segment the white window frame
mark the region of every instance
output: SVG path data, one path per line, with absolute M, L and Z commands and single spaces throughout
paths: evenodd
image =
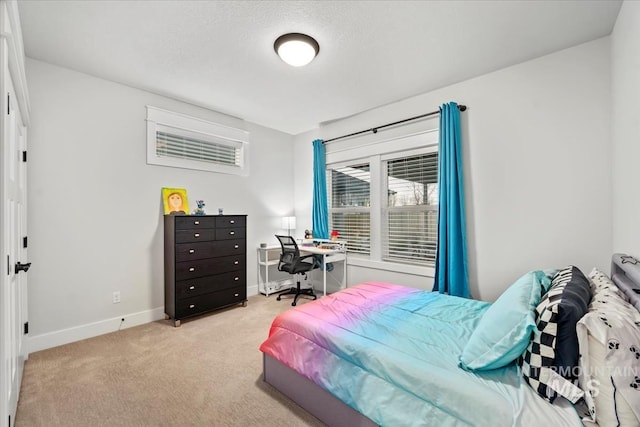
M 233 128 L 201 119 L 147 105 L 147 164 L 238 175 L 245 176 L 249 175 L 249 132 L 241 129 Z M 226 165 L 196 160 L 157 155 L 157 132 L 166 132 L 174 135 L 214 142 L 221 145 L 227 145 L 239 150 L 239 160 L 236 166 Z
M 370 231 L 371 247 L 369 256 L 356 253 L 351 253 L 348 258 L 349 265 L 431 277 L 435 274 L 435 267 L 431 265 L 416 265 L 384 260 L 382 250 L 384 228 L 383 230 L 386 198 L 386 172 L 383 167 L 386 161 L 399 158 L 431 153 L 438 151 L 438 138 L 439 132 L 437 124 L 428 129 L 396 136 L 385 139 L 378 136 L 374 138 L 363 138 L 361 143 L 352 143 L 341 148 L 335 147 L 327 151 L 327 170 L 362 163 L 369 163 L 371 180 L 370 211 Z

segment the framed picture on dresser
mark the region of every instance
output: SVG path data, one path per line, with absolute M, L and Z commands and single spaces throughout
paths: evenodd
M 186 189 L 180 188 L 174 188 L 162 187 L 162 198 L 165 215 L 185 215 L 189 214 L 188 198 Z

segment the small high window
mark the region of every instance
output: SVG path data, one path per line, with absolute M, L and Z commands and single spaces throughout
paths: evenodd
M 245 131 L 177 113 L 172 112 L 153 107 L 147 105 L 147 163 L 157 165 L 242 175 L 248 175 L 248 160 L 249 134 Z

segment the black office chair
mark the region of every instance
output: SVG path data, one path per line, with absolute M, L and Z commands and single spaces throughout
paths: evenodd
M 308 258 L 312 258 L 314 255 L 300 256 L 300 252 L 296 242 L 291 236 L 285 236 L 275 235 L 281 245 L 282 250 L 278 266 L 278 270 L 287 272 L 293 275 L 300 274 L 305 274 L 309 271 L 315 268 L 315 263 L 302 261 Z M 295 295 L 291 305 L 296 306 L 298 297 L 302 296 L 313 296 L 313 300 L 318 299 L 315 294 L 313 288 L 305 289 L 301 289 L 300 278 L 297 277 L 297 287 L 292 287 L 287 291 L 279 294 L 276 300 L 280 301 L 282 295 Z

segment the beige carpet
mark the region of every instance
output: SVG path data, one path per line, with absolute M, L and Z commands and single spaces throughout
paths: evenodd
M 247 307 L 238 306 L 182 322 L 182 326 L 176 329 L 167 321 L 155 322 L 31 354 L 25 368 L 15 425 L 19 427 L 55 426 L 324 426 L 321 422 L 262 381 L 262 353 L 257 349 L 267 335 L 272 320 L 279 312 L 291 308 L 290 301 L 276 301 L 275 296 L 251 296 Z

